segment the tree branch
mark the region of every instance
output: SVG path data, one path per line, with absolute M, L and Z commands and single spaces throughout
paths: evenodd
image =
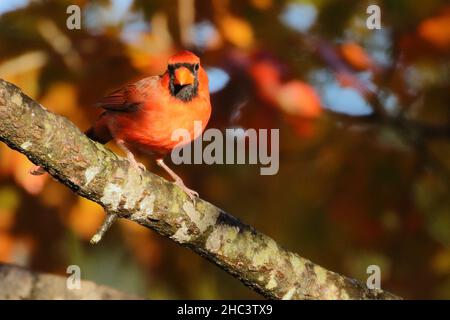
M 76 300 L 83 299 L 98 300 L 137 299 L 138 297 L 124 293 L 106 286 L 96 284 L 90 281 L 80 281 L 80 289 L 69 289 L 67 286 L 67 278 L 65 277 L 42 273 L 33 272 L 18 266 L 4 264 L 0 264 L 0 300 L 21 300 L 25 299 L 30 300 Z
M 282 248 L 272 239 L 240 221 L 222 210 L 207 202 L 200 199 L 194 205 L 183 191 L 173 184 L 149 172 L 143 173 L 137 171 L 123 158 L 118 156 L 103 146 L 90 140 L 72 123 L 64 117 L 51 113 L 21 92 L 19 88 L 0 79 L 0 139 L 14 149 L 24 154 L 34 163 L 42 166 L 55 178 L 78 194 L 103 206 L 107 212 L 128 219 L 153 230 L 194 251 L 215 264 L 267 298 L 280 299 L 393 299 L 400 298 L 383 290 L 370 290 L 360 283 L 328 270 Z

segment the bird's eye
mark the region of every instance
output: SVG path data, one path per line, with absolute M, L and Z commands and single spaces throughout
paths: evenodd
M 197 71 L 199 70 L 199 64 L 198 63 L 194 65 L 194 70 Z

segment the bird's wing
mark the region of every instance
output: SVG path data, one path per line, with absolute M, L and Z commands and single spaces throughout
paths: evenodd
M 117 111 L 124 111 L 124 112 L 132 110 L 143 105 L 150 94 L 155 84 L 155 82 L 159 80 L 159 77 L 149 77 L 132 84 L 129 84 L 121 88 L 114 91 L 108 95 L 102 98 L 96 105 L 106 110 Z

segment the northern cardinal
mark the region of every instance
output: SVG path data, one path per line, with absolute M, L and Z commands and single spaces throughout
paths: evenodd
M 200 64 L 200 58 L 188 51 L 182 51 L 169 58 L 167 70 L 163 75 L 148 77 L 132 84 L 127 85 L 113 92 L 101 100 L 98 105 L 105 110 L 86 134 L 91 139 L 104 144 L 113 139 L 126 154 L 128 159 L 134 167 L 140 170 L 145 170 L 144 165 L 136 161 L 130 149 L 136 150 L 157 156 L 156 163 L 167 172 L 192 200 L 198 193 L 186 187 L 181 178 L 172 171 L 163 161 L 163 157 L 171 151 L 180 142 L 172 140 L 172 132 L 181 128 L 190 131 L 191 141 L 195 139 L 200 133 L 194 131 L 194 121 L 201 121 L 203 131 L 210 117 L 211 109 L 207 74 Z M 36 175 L 43 172 L 42 168 L 38 167 L 31 172 Z

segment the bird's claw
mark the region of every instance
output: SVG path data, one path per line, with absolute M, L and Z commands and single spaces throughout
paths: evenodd
M 199 193 L 185 186 L 182 180 L 177 180 L 176 179 L 175 184 L 183 190 L 188 196 L 195 205 L 195 203 L 196 199 L 199 197 Z
M 129 162 L 130 162 L 135 169 L 140 172 L 145 172 L 146 170 L 146 169 L 145 165 L 141 163 L 136 161 L 134 158 L 128 157 Z
M 139 162 L 137 162 L 137 168 L 143 172 L 147 171 L 146 170 L 146 169 L 145 165 Z

